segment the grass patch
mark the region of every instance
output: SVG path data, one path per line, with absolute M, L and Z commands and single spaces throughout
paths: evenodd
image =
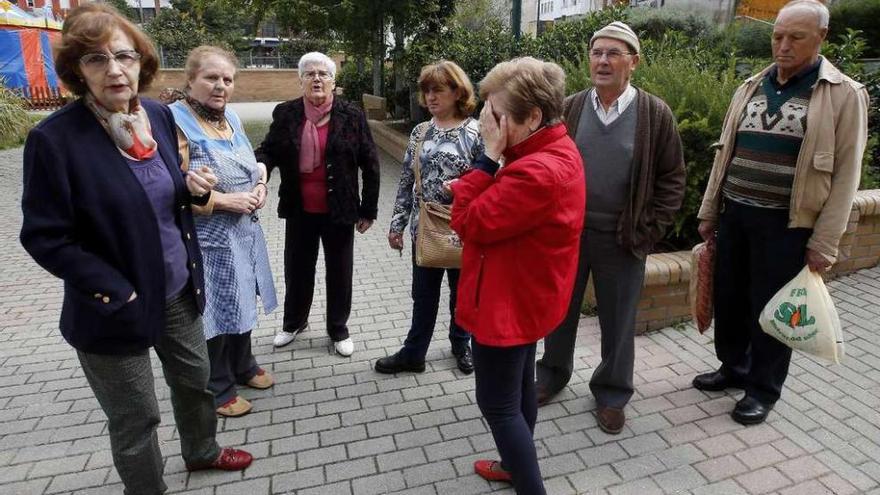
M 252 145 L 256 149 L 263 140 L 269 129 L 271 121 L 245 121 L 243 124 L 244 130 Z
M 0 85 L 0 149 L 15 147 L 22 145 L 26 137 L 28 132 L 40 118 L 28 114 L 24 108 L 21 99 L 15 94 L 10 91 L 4 86 Z

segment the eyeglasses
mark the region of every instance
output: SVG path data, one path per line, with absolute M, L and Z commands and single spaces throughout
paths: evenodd
M 307 80 L 312 80 L 319 79 L 322 81 L 329 81 L 334 79 L 333 75 L 328 72 L 324 71 L 311 71 L 303 73 L 303 78 Z
M 81 64 L 90 69 L 102 70 L 107 68 L 111 60 L 115 60 L 119 64 L 124 67 L 131 67 L 141 59 L 141 54 L 133 50 L 123 50 L 113 54 L 101 53 L 97 52 L 84 55 L 79 59 Z
M 589 58 L 596 60 L 601 60 L 604 55 L 609 61 L 616 61 L 620 59 L 623 55 L 632 55 L 632 52 L 624 52 L 616 49 L 606 50 L 594 49 L 589 52 Z

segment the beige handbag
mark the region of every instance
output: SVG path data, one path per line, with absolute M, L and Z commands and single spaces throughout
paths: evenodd
M 461 268 L 461 261 L 462 243 L 458 235 L 450 228 L 451 214 L 451 205 L 445 205 L 435 202 L 427 202 L 423 200 L 420 170 L 420 157 L 423 143 L 429 125 L 425 122 L 420 130 L 413 158 L 413 165 L 415 176 L 417 196 L 419 201 L 419 223 L 417 228 L 415 262 L 417 266 L 435 268 Z

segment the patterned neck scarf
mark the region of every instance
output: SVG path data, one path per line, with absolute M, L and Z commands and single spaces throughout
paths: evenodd
M 223 109 L 214 109 L 202 104 L 187 94 L 185 99 L 187 103 L 194 111 L 198 116 L 219 130 L 224 131 L 227 126 L 225 116 L 225 104 Z
M 94 113 L 117 147 L 125 153 L 136 160 L 142 160 L 152 157 L 157 149 L 157 144 L 152 135 L 150 122 L 147 113 L 140 104 L 137 96 L 129 102 L 129 113 L 111 111 L 99 103 L 91 93 L 87 93 L 84 99 L 86 106 Z

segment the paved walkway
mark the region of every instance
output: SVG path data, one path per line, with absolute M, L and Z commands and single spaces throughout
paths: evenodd
M 710 336 L 701 336 L 692 328 L 670 329 L 637 338 L 636 395 L 627 411 L 630 420 L 621 436 L 607 436 L 597 428 L 587 381 L 596 362 L 599 345 L 595 318 L 581 319 L 576 374 L 570 386 L 556 401 L 540 410 L 535 440 L 550 494 L 756 493 L 807 494 L 880 493 L 880 323 L 880 269 L 873 268 L 830 284 L 845 324 L 849 354 L 843 366 L 829 367 L 804 357 L 795 358 L 783 397 L 765 425 L 744 428 L 727 417 L 737 396 L 697 391 L 688 386 L 695 373 L 716 367 Z M 244 391 L 255 411 L 246 417 L 218 422 L 222 444 L 246 446 L 258 459 L 243 473 L 202 472 L 189 474 L 184 471 L 166 387 L 157 381 L 163 420 L 159 433 L 166 461 L 166 480 L 172 492 L 207 494 L 373 494 L 388 493 L 460 495 L 512 491 L 501 483 L 489 484 L 472 473 L 472 460 L 493 453 L 493 442 L 474 400 L 474 380 L 458 374 L 441 330 L 437 332 L 425 374 L 378 375 L 371 370 L 372 361 L 397 350 L 408 329 L 410 314 L 410 262 L 388 249 L 385 237 L 399 166 L 387 155 L 384 159 L 379 223 L 364 236 L 357 236 L 352 331 L 357 350 L 350 360 L 334 356 L 322 331 L 312 330 L 281 351 L 271 348 L 272 335 L 280 325 L 280 312 L 261 319 L 255 334 L 255 351 L 261 364 L 273 372 L 279 384 L 269 391 Z M 0 252 L 0 494 L 122 493 L 110 456 L 105 419 L 83 377 L 73 351 L 61 340 L 57 327 L 61 285 L 32 262 L 19 246 L 21 149 L 0 152 Z M 282 287 L 282 224 L 274 217 L 274 195 L 264 219 L 278 287 Z M 321 329 L 325 291 L 319 288 L 311 324 Z M 449 319 L 442 313 L 438 329 Z

